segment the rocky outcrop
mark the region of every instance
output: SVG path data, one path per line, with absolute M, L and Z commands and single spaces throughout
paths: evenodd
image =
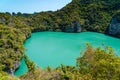
M 13 76 L 15 71 L 15 70 L 19 68 L 21 63 L 19 62 L 21 61 L 16 61 L 13 68 L 10 68 L 8 71 L 9 74 Z
M 118 37 L 120 37 L 120 21 L 119 23 L 118 18 L 120 15 L 117 15 L 113 17 L 111 21 L 110 25 L 108 29 L 108 34 Z
M 16 61 L 18 62 L 15 62 L 14 67 L 15 69 L 19 68 L 20 64 L 21 64 L 20 61 Z
M 5 24 L 5 20 L 6 22 L 5 18 L 1 17 L 0 18 L 0 23 Z
M 80 23 L 77 21 L 74 23 L 75 31 L 76 32 L 81 32 L 82 30 Z
M 65 28 L 65 32 L 70 32 L 70 33 L 74 32 L 74 27 L 71 23 L 69 26 L 68 24 Z
M 82 28 L 81 30 L 81 26 L 79 22 L 77 21 L 73 23 L 66 26 L 65 28 L 65 32 L 71 32 L 69 33 L 76 32 L 81 32 Z

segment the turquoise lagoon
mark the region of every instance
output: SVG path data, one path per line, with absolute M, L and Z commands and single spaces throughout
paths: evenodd
M 120 55 L 120 39 L 112 37 L 99 33 L 91 32 L 73 33 L 55 32 L 38 32 L 36 33 L 32 33 L 32 34 L 31 38 L 27 39 L 24 45 L 24 46 L 27 50 L 25 52 L 31 61 L 35 62 L 37 66 L 40 66 L 42 68 L 46 68 L 48 66 L 52 66 L 50 67 L 55 68 L 61 65 L 61 64 L 68 65 L 76 65 L 76 58 L 81 55 L 80 54 L 82 51 L 83 53 L 86 47 L 85 43 L 89 43 L 95 47 L 97 47 L 102 46 L 100 47 L 111 46 L 113 49 L 114 47 L 115 53 L 116 55 Z M 14 74 L 18 76 L 23 74 L 28 71 L 25 63 L 23 59 L 22 59 L 20 68 Z

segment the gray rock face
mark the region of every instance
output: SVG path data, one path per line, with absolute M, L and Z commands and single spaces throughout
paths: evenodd
M 120 37 L 120 22 L 118 22 L 117 17 L 117 16 L 116 16 L 112 18 L 108 31 L 108 34 L 115 36 Z
M 75 29 L 75 32 L 81 32 L 82 31 L 80 23 L 77 21 L 76 21 L 74 25 Z
M 10 69 L 9 74 L 12 76 L 14 76 L 14 71 L 16 70 Z
M 71 25 L 67 25 L 65 28 L 65 32 L 74 32 L 74 27 L 71 23 Z
M 16 69 L 19 68 L 20 64 L 21 64 L 20 61 L 17 61 L 14 65 L 15 70 Z
M 14 65 L 14 69 L 10 68 L 12 69 L 8 70 L 8 73 L 13 76 L 16 69 L 19 68 L 20 64 L 20 61 L 16 61 Z
M 0 18 L 0 23 L 5 24 L 5 20 L 6 22 L 5 18 L 1 17 Z
M 80 23 L 77 21 L 74 23 L 70 24 L 65 27 L 65 32 L 72 32 L 70 33 L 75 32 L 81 32 L 82 31 Z

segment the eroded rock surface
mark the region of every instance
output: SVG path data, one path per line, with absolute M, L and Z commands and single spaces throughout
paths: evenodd
M 77 21 L 73 23 L 66 26 L 65 28 L 65 32 L 72 32 L 70 33 L 75 32 L 81 32 L 82 30 L 80 23 Z
M 118 37 L 120 37 L 120 24 L 119 17 L 120 15 L 117 15 L 113 17 L 110 24 L 108 31 L 108 34 Z

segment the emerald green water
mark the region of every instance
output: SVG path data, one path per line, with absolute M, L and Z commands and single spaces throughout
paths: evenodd
M 43 68 L 47 68 L 45 67 L 50 66 L 53 68 L 60 66 L 61 64 L 68 65 L 76 65 L 76 59 L 79 55 L 80 57 L 80 52 L 83 52 L 86 47 L 85 44 L 86 43 L 88 42 L 95 47 L 99 47 L 99 46 L 103 47 L 106 46 L 110 46 L 114 48 L 115 50 L 116 55 L 120 55 L 120 39 L 108 36 L 103 34 L 91 32 L 73 33 L 54 32 L 53 32 L 40 32 L 36 33 L 32 33 L 32 37 L 27 40 L 26 41 L 24 45 L 27 50 L 24 52 L 27 54 L 31 61 L 33 61 L 39 66 Z M 27 72 L 27 68 L 23 59 L 21 62 L 22 63 L 20 67 L 15 73 L 15 75 L 19 76 L 20 75 L 25 74 L 23 73 Z

